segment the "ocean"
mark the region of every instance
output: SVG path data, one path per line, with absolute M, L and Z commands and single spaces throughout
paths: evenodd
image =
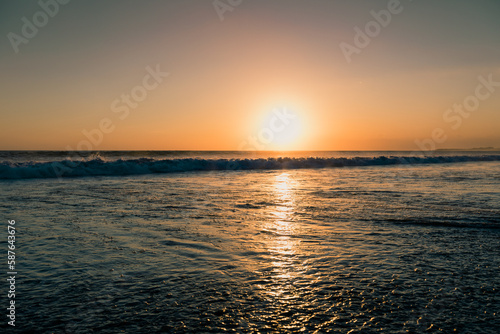
M 437 151 L 420 154 L 409 152 L 208 152 L 110 151 L 85 153 L 0 151 L 0 199 L 4 228 L 0 240 L 2 252 L 7 256 L 7 222 L 15 220 L 15 328 L 7 324 L 9 300 L 5 292 L 1 300 L 4 312 L 2 328 L 23 333 L 471 333 L 497 333 L 500 326 L 500 152 Z M 7 259 L 3 263 L 4 292 L 8 290 Z

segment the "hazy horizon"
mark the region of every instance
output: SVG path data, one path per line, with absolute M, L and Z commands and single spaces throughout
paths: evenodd
M 130 150 L 122 149 L 118 150 L 110 149 L 98 150 L 100 149 L 78 151 L 62 150 L 38 149 L 24 149 L 20 150 L 10 149 L 0 150 L 2 152 L 12 152 L 16 151 L 21 152 L 31 152 L 29 151 L 38 152 L 135 152 L 133 151 L 142 152 L 149 152 L 147 151 L 156 152 L 240 152 L 244 153 L 261 152 L 409 152 L 420 153 L 446 151 L 500 151 L 500 148 L 494 147 L 478 147 L 476 148 L 440 148 L 433 150 L 375 150 L 377 149 L 369 150 L 313 150 L 264 150 L 260 151 L 256 150 L 195 150 L 197 149 L 189 150 L 181 150 L 171 149 L 167 150 L 157 149 L 149 150 L 151 149 L 144 149 Z

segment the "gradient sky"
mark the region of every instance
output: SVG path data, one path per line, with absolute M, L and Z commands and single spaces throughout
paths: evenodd
M 448 109 L 474 95 L 481 76 L 500 83 L 500 0 L 400 1 L 401 12 L 392 16 L 391 21 L 348 63 L 339 45 L 343 42 L 354 45 L 355 27 L 361 28 L 374 19 L 370 11 L 387 10 L 389 1 L 273 0 L 243 0 L 241 4 L 224 13 L 222 22 L 211 0 L 129 1 L 74 0 L 59 6 L 58 12 L 15 52 L 8 36 L 12 33 L 22 36 L 23 16 L 31 23 L 41 8 L 37 1 L 10 1 L 0 2 L 0 86 L 1 98 L 0 149 L 74 149 L 86 139 L 82 131 L 98 129 L 101 120 L 108 119 L 113 126 L 92 149 L 201 150 L 236 150 L 251 136 L 258 136 L 266 127 L 275 108 L 286 108 L 297 116 L 302 132 L 282 149 L 331 150 L 419 150 L 416 140 L 441 148 L 458 147 L 500 146 L 500 87 L 495 87 L 466 118 L 454 112 L 443 118 Z M 168 76 L 121 120 L 122 113 L 113 112 L 112 103 L 142 84 L 148 67 L 170 72 Z M 433 141 L 432 134 L 439 127 L 447 140 Z M 264 149 L 277 148 L 272 143 L 261 143 Z

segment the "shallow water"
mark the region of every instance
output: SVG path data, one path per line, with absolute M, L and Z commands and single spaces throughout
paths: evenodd
M 206 332 L 271 333 L 295 332 L 314 333 L 392 333 L 423 332 L 496 333 L 500 325 L 500 256 L 500 162 L 468 162 L 463 163 L 410 166 L 381 166 L 263 171 L 215 171 L 120 177 L 98 177 L 4 181 L 0 185 L 3 218 L 16 220 L 19 280 L 16 301 L 19 305 L 16 329 L 41 333 L 107 333 L 128 332 L 202 333 Z

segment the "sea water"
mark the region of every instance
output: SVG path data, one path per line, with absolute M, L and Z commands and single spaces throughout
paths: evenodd
M 28 333 L 296 333 L 451 333 L 497 333 L 500 323 L 500 152 L 441 152 L 416 157 L 408 152 L 95 152 L 76 155 L 63 152 L 0 152 L 0 200 L 5 232 L 0 240 L 3 253 L 7 252 L 7 220 L 16 220 L 16 331 Z M 11 330 L 5 315 L 1 327 Z M 9 301 L 4 295 L 2 309 Z

